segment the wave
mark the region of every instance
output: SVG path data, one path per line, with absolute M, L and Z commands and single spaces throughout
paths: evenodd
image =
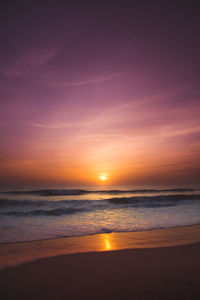
M 140 189 L 120 190 L 113 190 L 115 189 L 109 190 L 94 190 L 74 189 L 61 189 L 63 190 L 55 189 L 44 189 L 40 190 L 20 191 L 13 191 L 1 192 L 1 194 L 5 193 L 7 194 L 24 195 L 28 194 L 42 196 L 64 196 L 76 195 L 97 194 L 113 194 L 140 193 L 167 193 L 171 192 L 178 193 L 192 192 L 199 191 L 199 188 L 175 188 L 173 189 Z
M 0 199 L 0 207 L 3 209 L 0 213 L 2 215 L 14 216 L 18 217 L 35 216 L 57 216 L 68 215 L 83 212 L 94 212 L 100 210 L 130 209 L 137 208 L 157 208 L 174 206 L 181 205 L 184 201 L 188 200 L 192 200 L 196 201 L 200 200 L 200 194 L 170 194 L 172 195 L 152 196 L 126 197 L 116 197 L 108 199 L 96 200 L 71 200 L 47 201 L 35 200 L 37 201 L 29 200 L 12 200 Z
M 112 198 L 108 199 L 109 202 L 115 204 L 126 204 L 144 202 L 149 202 L 149 203 L 157 201 L 158 202 L 162 204 L 163 203 L 166 201 L 171 201 L 175 202 L 177 201 L 194 200 L 200 200 L 200 194 L 174 194 L 169 195 L 165 195 L 153 196 L 148 196 L 130 197 Z
M 76 208 L 70 207 L 72 208 L 65 208 L 67 209 L 60 208 L 56 209 L 42 210 L 24 211 L 13 211 L 2 213 L 2 214 L 10 216 L 24 217 L 35 216 L 59 216 L 72 214 L 84 211 L 86 211 L 86 209 L 81 208 L 83 209 Z
M 2 192 L 6 194 L 24 195 L 30 195 L 47 196 L 57 196 L 62 195 L 60 196 L 69 195 L 83 195 L 89 193 L 91 193 L 91 191 L 81 190 L 33 190 L 29 191 L 12 191 Z
M 40 205 L 51 204 L 70 203 L 77 203 L 75 204 L 82 203 L 88 203 L 101 201 L 107 201 L 115 203 L 121 203 L 119 202 L 127 203 L 133 201 L 141 201 L 148 200 L 146 201 L 159 200 L 159 201 L 166 200 L 180 201 L 183 200 L 200 200 L 200 194 L 170 194 L 166 195 L 167 194 L 163 195 L 142 196 L 121 197 L 119 197 L 109 198 L 110 199 L 103 198 L 100 200 L 77 200 L 65 200 L 67 199 L 61 200 L 39 200 L 41 199 L 33 200 L 29 200 L 9 199 L 0 199 L 0 206 L 8 205 L 12 206 L 13 205 Z
M 72 204 L 76 206 L 85 205 L 93 205 L 101 203 L 102 204 L 106 202 L 108 202 L 114 204 L 123 204 L 140 203 L 147 202 L 152 203 L 156 201 L 162 204 L 162 202 L 165 203 L 165 201 L 171 201 L 176 202 L 174 201 L 195 200 L 200 200 L 200 194 L 169 194 L 169 195 L 147 196 L 143 196 L 121 197 L 117 197 L 106 199 L 106 198 L 99 200 L 66 200 L 56 200 L 58 201 L 50 200 L 32 200 L 4 199 L 0 199 L 0 207 L 13 206 L 45 206 L 50 205 L 57 206 L 67 204 Z
M 9 199 L 0 199 L 0 208 L 6 207 L 25 206 L 25 207 L 30 206 L 57 206 L 69 204 L 79 205 L 88 205 L 92 203 L 92 202 L 96 203 L 100 201 L 101 202 L 104 200 L 56 200 L 58 201 L 50 200 L 27 200 Z
M 6 199 L 0 199 L 0 208 L 3 207 L 12 206 L 10 207 L 15 206 L 32 206 L 32 205 L 36 206 L 40 206 L 44 204 L 49 201 L 30 200 L 18 200 L 12 199 L 14 200 Z

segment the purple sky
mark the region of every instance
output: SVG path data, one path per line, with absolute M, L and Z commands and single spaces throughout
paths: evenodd
M 72 4 L 68 1 L 39 1 L 12 1 L 1 12 L 0 49 L 0 179 L 3 184 L 19 183 L 92 184 L 98 182 L 98 176 L 107 175 L 109 184 L 198 185 L 200 176 L 200 88 L 199 84 L 200 74 L 200 46 L 199 33 L 200 23 L 196 1 L 191 1 L 186 4 L 180 1 L 121 1 L 94 2 L 82 1 Z

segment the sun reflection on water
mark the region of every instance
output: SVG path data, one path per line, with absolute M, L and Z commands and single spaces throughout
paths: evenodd
M 109 251 L 113 249 L 112 246 L 110 238 L 110 235 L 108 234 L 102 234 L 103 241 L 104 245 L 104 251 Z

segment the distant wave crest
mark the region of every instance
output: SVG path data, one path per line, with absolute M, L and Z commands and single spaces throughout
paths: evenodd
M 165 193 L 172 192 L 177 193 L 194 192 L 199 190 L 200 189 L 184 188 L 177 188 L 173 189 L 140 189 L 120 190 L 94 190 L 74 189 L 61 189 L 63 190 L 55 189 L 44 189 L 40 190 L 22 191 L 11 191 L 3 192 L 7 194 L 24 195 L 29 194 L 33 195 L 46 196 L 53 196 L 76 195 L 97 194 L 118 194 L 133 193 L 131 194 L 138 193 Z
M 147 203 L 153 203 L 157 202 L 161 204 L 161 205 L 165 203 L 167 202 L 165 201 L 170 201 L 175 202 L 175 201 L 194 200 L 200 200 L 200 194 L 170 194 L 172 195 L 167 195 L 151 196 L 147 196 L 141 197 L 143 196 L 135 197 L 128 197 L 114 198 L 108 199 L 109 202 L 115 204 L 119 204 L 142 203 L 146 202 Z
M 68 208 L 62 209 L 64 208 L 52 209 L 46 210 L 40 209 L 42 210 L 23 211 L 13 211 L 2 213 L 9 216 L 27 217 L 34 216 L 59 216 L 72 214 L 83 211 L 86 211 L 86 209 L 82 209 L 76 208 L 70 207 L 72 208 Z

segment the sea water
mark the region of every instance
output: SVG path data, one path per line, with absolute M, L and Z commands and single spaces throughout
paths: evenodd
M 0 243 L 11 242 L 19 242 L 53 238 L 71 236 L 78 236 L 102 233 L 140 231 L 159 229 L 181 226 L 200 224 L 200 188 L 194 188 L 140 189 L 133 187 L 110 187 L 103 186 L 99 187 L 73 187 L 29 189 L 20 189 L 5 188 L 0 191 Z

